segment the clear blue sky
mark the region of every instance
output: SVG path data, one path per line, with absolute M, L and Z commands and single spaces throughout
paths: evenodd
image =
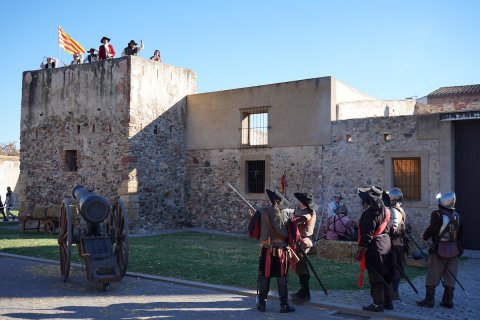
M 333 76 L 345 83 L 380 99 L 398 99 L 414 96 L 421 97 L 442 86 L 474 84 L 480 83 L 480 1 L 404 0 L 400 1 L 342 0 L 331 1 L 239 0 L 68 1 L 45 0 L 0 1 L 0 30 L 4 44 L 0 62 L 3 75 L 0 79 L 1 115 L 1 143 L 20 140 L 21 79 L 23 71 L 38 69 L 43 56 L 58 56 L 57 27 L 61 26 L 70 36 L 87 48 L 98 48 L 100 38 L 105 35 L 111 38 L 111 43 L 119 54 L 131 39 L 144 40 L 146 49 L 138 55 L 149 59 L 155 49 L 160 49 L 163 62 L 195 70 L 197 74 L 199 92 L 205 92 L 326 76 Z M 69 64 L 72 57 L 62 50 L 59 58 Z

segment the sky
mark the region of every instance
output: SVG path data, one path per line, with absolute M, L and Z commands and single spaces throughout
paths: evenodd
M 424 96 L 440 87 L 480 83 L 480 18 L 480 1 L 472 0 L 375 0 L 291 0 L 204 0 L 66 1 L 48 0 L 0 1 L 0 32 L 5 45 L 0 60 L 3 75 L 0 79 L 1 115 L 0 143 L 20 142 L 20 120 L 22 72 L 38 69 L 44 56 L 59 56 L 61 61 L 70 65 L 71 55 L 58 48 L 58 26 L 86 48 L 98 48 L 101 36 L 108 36 L 118 55 L 130 40 L 144 40 L 145 48 L 138 56 L 148 59 L 156 49 L 161 50 L 162 62 L 194 70 L 197 74 L 198 93 L 320 77 L 332 76 L 346 84 L 379 99 L 399 99 Z

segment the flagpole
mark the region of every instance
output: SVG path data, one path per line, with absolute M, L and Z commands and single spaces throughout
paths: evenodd
M 58 55 L 58 65 L 60 68 L 60 47 L 59 43 L 60 45 L 59 32 L 60 26 L 58 26 L 57 33 L 57 39 Z

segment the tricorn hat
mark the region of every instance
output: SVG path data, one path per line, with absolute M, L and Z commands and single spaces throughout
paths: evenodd
M 312 194 L 308 193 L 294 193 L 295 198 L 308 208 L 312 210 L 313 198 Z
M 268 189 L 266 189 L 266 192 L 269 199 L 272 205 L 275 206 L 276 204 L 280 204 L 282 203 L 288 205 L 289 203 L 287 199 L 279 192 L 275 190 L 276 191 L 272 191 Z
M 100 41 L 102 44 L 104 39 L 105 40 L 106 39 L 109 43 L 111 39 L 105 36 L 103 36 Z
M 138 44 L 133 40 L 131 40 L 128 44 L 128 45 L 132 44 L 136 46 Z

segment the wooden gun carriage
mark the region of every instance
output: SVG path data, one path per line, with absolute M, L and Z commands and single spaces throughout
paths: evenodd
M 76 186 L 72 191 L 74 202 L 72 203 L 68 197 L 64 199 L 61 208 L 59 220 L 59 234 L 58 241 L 60 252 L 60 262 L 61 274 L 64 282 L 68 281 L 71 261 L 71 245 L 76 243 L 79 256 L 85 261 L 87 279 L 95 283 L 101 283 L 104 290 L 108 290 L 110 283 L 121 280 L 126 272 L 128 261 L 128 220 L 125 205 L 118 196 L 111 208 L 106 199 L 81 186 Z

